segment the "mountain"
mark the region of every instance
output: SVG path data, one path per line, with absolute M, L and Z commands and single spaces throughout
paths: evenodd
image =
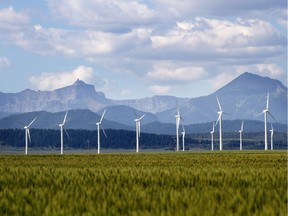
M 59 124 L 63 122 L 63 119 L 65 115 L 65 112 L 60 112 L 54 113 L 43 111 L 39 111 L 35 112 L 31 112 L 13 115 L 0 119 L 0 129 L 17 128 L 22 128 L 26 125 L 30 123 L 36 116 L 37 118 L 32 126 L 33 128 L 44 129 L 59 129 Z M 87 109 L 83 110 L 78 109 L 76 110 L 69 110 L 67 117 L 67 122 L 66 120 L 65 128 L 70 129 L 81 129 L 96 130 L 96 123 L 100 120 L 101 116 Z M 116 122 L 110 121 L 104 118 L 102 122 L 103 128 L 108 129 L 115 129 L 119 130 L 120 129 L 130 130 L 133 128 L 128 126 L 120 124 Z
M 219 99 L 222 107 L 224 111 L 231 115 L 223 115 L 223 120 L 244 119 L 263 121 L 263 116 L 257 116 L 266 106 L 266 101 L 267 93 L 270 92 L 270 100 L 269 109 L 278 122 L 287 124 L 287 88 L 280 81 L 246 72 L 241 75 L 229 83 L 210 95 L 193 98 L 181 98 L 170 96 L 156 96 L 132 100 L 112 100 L 105 97 L 104 93 L 96 91 L 94 86 L 87 84 L 82 81 L 78 80 L 72 85 L 52 91 L 34 91 L 28 89 L 18 93 L 4 93 L 0 92 L 0 118 L 16 113 L 21 113 L 38 111 L 57 112 L 61 112 L 72 109 L 87 109 L 102 115 L 103 108 L 107 108 L 106 119 L 129 127 L 134 125 L 134 112 L 136 109 L 139 115 L 146 115 L 142 123 L 143 125 L 154 122 L 168 123 L 175 124 L 175 117 L 177 106 L 179 107 L 182 116 L 184 120 L 181 124 L 190 125 L 188 124 L 211 122 L 217 120 L 218 105 L 216 99 L 216 95 Z M 270 117 L 267 121 L 271 121 Z
M 96 111 L 111 104 L 111 101 L 105 97 L 105 95 L 101 92 L 96 92 L 93 85 L 89 85 L 83 82 L 84 81 L 77 80 L 73 85 L 51 91 L 35 91 L 28 89 L 18 93 L 0 93 L 0 112 L 18 113 L 38 111 L 43 111 L 56 112 L 63 111 L 69 109 L 88 109 Z
M 266 108 L 266 102 L 267 94 L 269 91 L 270 97 L 269 109 L 278 122 L 287 124 L 287 88 L 280 81 L 246 72 L 215 92 L 207 96 L 192 98 L 186 103 L 182 104 L 179 108 L 183 118 L 184 119 L 183 124 L 188 124 L 205 122 L 216 121 L 218 116 L 217 113 L 219 109 L 217 103 L 216 96 L 219 98 L 222 109 L 230 115 L 224 115 L 223 118 L 228 120 L 237 119 L 263 120 L 263 115 L 257 116 L 260 113 Z M 160 122 L 173 123 L 175 120 L 174 116 L 176 112 L 176 107 L 156 114 Z M 273 122 L 271 118 L 267 120 Z

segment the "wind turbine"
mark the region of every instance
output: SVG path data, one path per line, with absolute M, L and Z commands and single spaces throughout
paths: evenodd
M 63 153 L 63 144 L 64 146 L 63 141 L 63 129 L 64 129 L 68 137 L 69 137 L 68 133 L 67 132 L 64 128 L 65 125 L 68 112 L 67 110 L 63 120 L 62 124 L 59 124 L 59 125 L 61 132 L 61 156 Z
M 210 131 L 211 135 L 211 149 L 213 152 L 214 148 L 214 142 L 213 144 L 214 140 L 213 142 L 215 129 L 215 124 L 213 121 L 213 128 L 211 132 Z
M 135 111 L 134 113 L 136 117 L 136 119 L 134 119 L 134 120 L 136 124 L 136 151 L 138 154 L 139 150 L 139 145 L 140 131 L 140 127 L 141 121 L 140 123 L 141 119 L 145 116 L 145 114 L 143 115 L 139 118 L 136 114 Z
M 222 142 L 222 115 L 224 114 L 228 114 L 226 113 L 222 110 L 221 105 L 217 96 L 216 97 L 218 104 L 219 108 L 218 115 L 219 115 L 217 121 L 215 125 L 217 125 L 219 121 L 219 142 L 220 142 L 219 146 L 219 150 L 222 150 L 222 145 L 223 147 Z
M 273 150 L 273 140 L 274 130 L 272 124 L 271 125 L 271 131 L 270 129 L 271 135 L 271 150 Z
M 265 150 L 268 150 L 268 145 L 267 130 L 267 121 L 268 113 L 276 122 L 276 120 L 273 115 L 269 112 L 269 93 L 267 94 L 266 109 L 264 109 L 261 113 L 256 116 L 258 116 L 262 114 L 264 114 L 264 122 L 265 138 Z
M 241 129 L 239 130 L 240 138 L 240 150 L 242 150 L 242 140 L 243 126 L 243 122 L 242 120 Z
M 35 117 L 30 123 L 28 126 L 24 126 L 25 132 L 25 153 L 27 156 L 28 152 L 28 142 L 31 142 L 30 131 L 29 129 L 30 127 L 36 119 L 38 117 Z
M 186 134 L 184 126 L 183 125 L 183 129 L 181 135 L 182 133 L 182 141 L 183 147 L 183 151 L 185 151 L 185 134 Z
M 183 120 L 180 114 L 179 108 L 177 108 L 177 114 L 175 115 L 176 121 L 176 151 L 179 151 L 179 131 L 180 119 L 181 119 Z
M 96 123 L 97 127 L 98 142 L 98 149 L 97 153 L 100 154 L 100 127 L 103 119 L 106 112 L 106 109 L 105 109 L 101 117 L 100 121 Z M 102 130 L 106 138 L 107 138 L 105 131 L 104 131 L 102 127 Z

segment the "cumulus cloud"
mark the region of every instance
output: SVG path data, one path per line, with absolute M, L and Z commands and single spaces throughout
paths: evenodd
M 169 92 L 171 88 L 170 86 L 153 85 L 152 85 L 148 87 L 150 88 L 149 89 L 152 93 L 157 94 L 165 94 Z
M 70 85 L 72 84 L 78 79 L 88 82 L 91 78 L 93 73 L 93 69 L 90 67 L 80 66 L 75 69 L 71 71 L 64 72 L 58 73 L 43 73 L 39 76 L 33 76 L 29 78 L 30 83 L 39 89 L 40 90 L 52 90 Z

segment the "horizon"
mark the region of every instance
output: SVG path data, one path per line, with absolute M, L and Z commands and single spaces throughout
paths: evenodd
M 168 95 L 178 97 L 197 97 L 210 94 L 246 71 L 251 71 L 255 74 L 279 80 L 287 87 L 287 2 L 279 0 L 272 2 L 263 3 L 255 0 L 236 2 L 225 0 L 221 3 L 212 4 L 208 1 L 190 1 L 174 2 L 141 0 L 81 1 L 58 1 L 54 0 L 25 2 L 13 0 L 2 0 L 0 4 L 0 36 L 1 40 L 0 67 L 0 91 L 15 93 L 24 89 L 51 90 L 61 88 L 72 84 L 76 79 L 80 79 L 96 87 L 97 91 L 104 92 L 108 98 L 126 99 L 150 97 L 154 95 Z
M 140 98 L 132 98 L 122 99 L 125 100 L 134 100 L 152 97 L 162 96 L 166 96 L 170 97 L 170 96 L 174 97 L 183 98 L 195 98 L 199 97 L 206 96 L 213 94 L 233 81 L 241 76 L 245 74 L 250 74 L 254 75 L 259 76 L 262 78 L 268 78 L 270 79 L 279 81 L 286 89 L 287 87 L 287 86 L 281 82 L 281 80 L 270 78 L 272 77 L 267 76 L 263 76 L 256 74 L 252 72 L 246 72 L 248 71 L 244 72 L 229 82 L 220 87 L 212 92 L 207 94 L 208 95 L 202 95 L 191 97 L 185 97 L 177 96 L 166 94 L 157 94 Z M 67 85 L 59 88 L 48 90 L 44 90 L 36 89 L 26 88 L 18 92 L 1 92 L 4 93 L 11 93 L 16 94 L 27 90 L 36 91 L 34 92 L 41 91 L 41 92 L 48 91 L 53 91 L 67 87 L 72 86 L 76 83 L 78 82 L 82 82 L 86 85 L 92 85 L 94 88 L 96 92 L 98 92 L 102 93 L 106 96 L 107 95 L 106 92 L 99 91 L 96 86 L 92 84 L 78 78 L 75 81 L 70 84 Z M 108 99 L 116 100 L 118 100 L 114 98 L 110 98 Z M 106 98 L 108 98 L 107 96 Z

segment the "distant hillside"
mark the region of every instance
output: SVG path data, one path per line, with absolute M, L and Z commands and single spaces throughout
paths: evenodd
M 34 112 L 13 115 L 0 119 L 0 129 L 18 128 L 23 129 L 24 126 L 29 124 L 36 116 L 37 118 L 31 128 L 44 129 L 59 129 L 59 125 L 63 120 L 65 112 L 52 113 L 44 111 Z M 118 107 L 107 108 L 107 110 L 102 123 L 103 128 L 107 129 L 122 130 L 128 130 L 135 131 L 135 117 L 133 109 L 125 106 L 122 106 L 123 110 L 119 112 L 119 116 L 111 116 L 111 109 L 122 110 Z M 77 129 L 96 130 L 96 124 L 100 119 L 102 111 L 98 114 L 86 109 L 84 110 L 69 110 L 68 113 L 65 128 L 70 129 Z M 145 116 L 141 122 L 141 132 L 156 134 L 160 134 L 175 135 L 175 123 L 162 123 L 154 121 L 155 117 L 152 113 L 147 113 L 147 117 Z M 185 125 L 186 133 L 209 133 L 212 129 L 212 122 L 202 123 Z M 244 120 L 244 132 L 260 132 L 264 131 L 264 124 L 262 121 L 248 120 Z M 223 120 L 223 132 L 236 132 L 240 130 L 241 120 Z M 274 131 L 283 132 L 287 132 L 287 124 L 273 123 Z M 146 114 L 144 112 L 135 111 L 140 115 Z M 181 121 L 180 131 L 182 129 L 183 125 Z M 215 128 L 216 134 L 218 129 L 218 125 Z M 117 122 L 123 122 L 121 124 Z M 146 119 L 146 122 L 143 120 Z

